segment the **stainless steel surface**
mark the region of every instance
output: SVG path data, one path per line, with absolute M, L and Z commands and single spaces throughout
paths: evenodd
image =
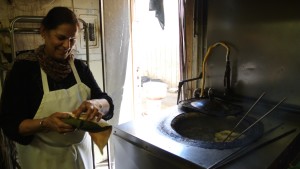
M 176 141 L 169 136 L 162 133 L 158 127 L 161 121 L 171 115 L 181 114 L 182 112 L 177 109 L 177 106 L 164 112 L 157 112 L 158 114 L 151 117 L 130 122 L 114 127 L 114 131 L 113 138 L 120 139 L 133 145 L 132 149 L 136 149 L 137 148 L 152 154 L 161 161 L 165 160 L 172 165 L 178 166 L 180 168 L 185 168 L 187 165 L 189 169 L 196 168 L 206 168 L 212 165 L 237 150 L 237 148 L 220 150 L 214 149 L 206 149 Z M 300 124 L 298 123 L 299 115 L 296 111 L 290 111 L 280 108 L 262 121 L 265 127 L 265 131 L 268 131 L 279 124 L 284 123 L 280 128 L 268 133 L 251 145 L 258 145 L 271 138 L 297 127 L 297 131 L 283 138 L 254 151 L 230 163 L 223 167 L 224 168 L 238 169 L 242 168 L 257 169 L 264 169 L 276 164 L 279 157 L 281 161 L 287 158 L 292 159 L 286 155 L 290 153 L 290 146 L 294 146 L 299 144 L 299 130 Z M 263 112 L 270 109 L 270 105 L 260 105 L 259 108 L 254 111 L 255 116 L 259 116 L 262 111 Z M 135 160 L 139 160 L 143 159 L 146 164 L 148 158 L 140 158 L 141 154 L 131 154 L 133 150 L 128 150 L 128 155 Z M 120 162 L 120 159 L 116 158 L 116 163 Z
M 122 138 L 118 137 L 113 137 L 114 146 L 117 152 L 115 156 L 116 159 L 115 164 L 115 168 L 118 169 L 176 169 L 191 168 L 187 165 L 186 167 L 182 167 L 182 165 L 178 165 L 175 163 L 179 163 L 183 160 L 177 157 L 177 158 L 166 152 L 161 152 L 154 153 L 146 150 L 142 147 L 138 146 L 134 143 Z M 159 153 L 160 156 L 157 156 L 157 153 Z
M 230 162 L 236 158 L 237 158 L 242 155 L 244 155 L 250 152 L 255 150 L 256 149 L 267 145 L 284 137 L 296 131 L 296 128 L 294 128 L 279 135 L 275 137 L 270 139 L 271 140 L 266 140 L 266 141 L 259 144 L 255 146 L 253 146 L 247 145 L 242 147 L 236 151 L 230 154 L 221 160 L 216 162 L 216 163 L 209 167 L 208 168 L 208 169 L 212 169 L 219 168 L 224 165 Z
M 300 94 L 299 85 L 300 87 L 300 76 L 298 76 L 300 59 L 299 55 L 300 33 L 300 18 L 299 11 L 300 1 L 296 0 L 283 1 L 259 0 L 206 0 L 207 4 L 207 23 L 203 23 L 207 30 L 207 36 L 198 36 L 204 37 L 208 46 L 216 42 L 223 41 L 229 45 L 231 53 L 230 54 L 232 69 L 232 87 L 237 94 L 254 98 L 265 90 L 269 95 L 263 98 L 274 102 L 286 96 L 288 99 L 284 102 L 287 104 L 299 106 Z M 224 63 L 223 56 L 224 50 L 215 48 L 214 55 L 207 61 L 207 86 L 223 91 L 223 83 Z

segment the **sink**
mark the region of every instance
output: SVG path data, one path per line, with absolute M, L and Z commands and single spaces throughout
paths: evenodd
M 232 141 L 224 142 L 220 141 L 216 141 L 216 137 L 215 134 L 221 132 L 233 129 L 238 122 L 241 118 L 240 116 L 227 116 L 221 117 L 215 116 L 211 116 L 197 112 L 190 112 L 188 113 L 181 113 L 169 116 L 164 119 L 159 126 L 160 131 L 175 140 L 181 143 L 204 148 L 213 149 L 227 149 L 239 147 L 246 145 L 258 139 L 262 136 L 264 128 L 262 123 L 260 122 L 255 125 L 249 130 L 240 137 Z M 252 117 L 246 117 L 240 124 L 238 128 L 233 132 L 240 133 L 254 122 L 256 119 Z

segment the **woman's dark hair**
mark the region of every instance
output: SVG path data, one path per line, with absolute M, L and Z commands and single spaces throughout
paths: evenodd
M 50 30 L 54 29 L 60 25 L 63 24 L 67 23 L 68 24 L 77 25 L 79 28 L 79 22 L 77 18 L 77 17 L 73 11 L 66 7 L 55 7 L 51 9 L 43 20 L 42 21 L 42 25 L 46 28 L 44 29 Z

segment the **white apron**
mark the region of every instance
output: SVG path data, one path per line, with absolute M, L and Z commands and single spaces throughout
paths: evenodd
M 17 143 L 17 148 L 19 160 L 22 169 L 93 169 L 92 149 L 90 136 L 86 132 L 78 130 L 74 132 L 65 134 L 60 134 L 56 132 L 38 133 L 30 144 L 25 146 Z M 41 68 L 41 72 L 44 94 L 41 103 L 34 119 L 39 119 L 50 115 L 56 112 L 69 112 L 79 107 L 82 102 L 90 98 L 90 90 L 86 85 L 81 82 L 73 61 L 70 62 L 72 70 L 77 82 L 78 83 L 68 89 L 64 89 L 53 91 L 49 91 L 47 76 Z

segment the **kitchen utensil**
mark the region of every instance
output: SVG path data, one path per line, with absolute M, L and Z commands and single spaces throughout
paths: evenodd
M 265 93 L 264 91 L 256 101 L 245 114 L 241 119 L 235 126 L 228 135 L 223 141 L 224 142 L 228 139 L 239 125 L 249 113 L 253 108 L 265 94 Z
M 298 129 L 294 128 L 277 136 L 263 142 L 255 146 L 250 149 L 248 149 L 250 145 L 246 145 L 242 147 L 236 151 L 230 154 L 224 158 L 219 161 L 218 161 L 206 169 L 215 169 L 220 167 L 243 155 L 244 155 L 260 148 L 278 140 L 296 131 Z
M 233 141 L 238 138 L 250 129 L 256 124 L 259 122 L 265 117 L 269 114 L 278 106 L 287 98 L 283 98 L 280 102 L 275 105 L 275 106 L 262 116 L 258 119 L 252 124 L 247 128 L 241 132 L 238 136 L 233 139 Z

